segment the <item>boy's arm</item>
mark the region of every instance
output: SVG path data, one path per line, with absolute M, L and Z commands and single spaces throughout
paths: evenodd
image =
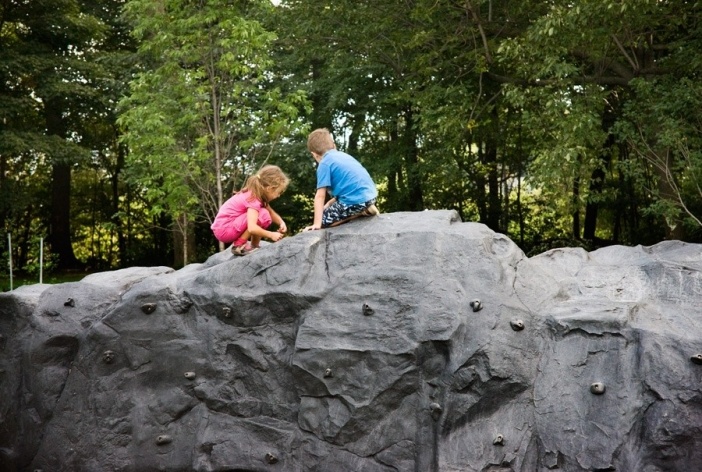
M 326 186 L 321 188 L 317 189 L 314 199 L 314 216 L 313 225 L 306 228 L 305 227 L 305 231 L 321 229 L 322 219 L 327 192 Z

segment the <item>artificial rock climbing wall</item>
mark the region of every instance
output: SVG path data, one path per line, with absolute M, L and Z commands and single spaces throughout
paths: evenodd
M 652 247 L 612 247 L 591 252 L 564 247 L 528 259 L 511 240 L 477 223 L 460 222 L 453 211 L 384 214 L 326 230 L 299 234 L 238 259 L 226 251 L 176 272 L 168 268 L 135 268 L 90 275 L 76 283 L 24 287 L 0 295 L 0 471 L 381 471 L 702 471 L 702 246 L 669 241 Z

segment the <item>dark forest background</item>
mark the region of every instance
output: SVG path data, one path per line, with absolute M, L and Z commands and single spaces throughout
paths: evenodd
M 478 221 L 510 237 L 529 255 L 562 246 L 651 245 L 669 238 L 702 243 L 702 3 L 682 0 L 283 0 L 275 6 L 268 0 L 89 0 L 0 0 L 0 216 L 2 260 L 7 261 L 10 239 L 13 269 L 29 273 L 37 272 L 42 240 L 44 270 L 96 271 L 138 265 L 178 266 L 202 261 L 221 248 L 208 228 L 220 204 L 265 162 L 282 166 L 293 182 L 274 206 L 294 232 L 311 223 L 315 182 L 313 162 L 305 147 L 307 133 L 316 126 L 333 130 L 338 147 L 361 159 L 379 186 L 381 212 L 456 209 L 464 221 Z

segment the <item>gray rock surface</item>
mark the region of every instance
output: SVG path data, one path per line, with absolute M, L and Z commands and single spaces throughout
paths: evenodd
M 0 295 L 0 469 L 7 471 L 378 471 L 702 471 L 702 246 L 669 241 L 650 247 L 612 247 L 591 252 L 566 247 L 529 258 L 510 240 L 478 223 L 460 222 L 453 211 L 385 214 L 327 230 L 298 234 L 239 259 L 225 251 L 178 271 L 163 267 L 134 268 L 91 275 L 76 283 L 25 287 Z

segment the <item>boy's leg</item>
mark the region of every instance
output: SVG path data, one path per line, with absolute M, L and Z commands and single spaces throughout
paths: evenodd
M 322 221 L 322 227 L 334 227 L 360 217 L 377 215 L 379 213 L 375 205 L 375 200 L 372 200 L 363 204 L 351 205 L 345 205 L 337 201 L 324 210 Z

